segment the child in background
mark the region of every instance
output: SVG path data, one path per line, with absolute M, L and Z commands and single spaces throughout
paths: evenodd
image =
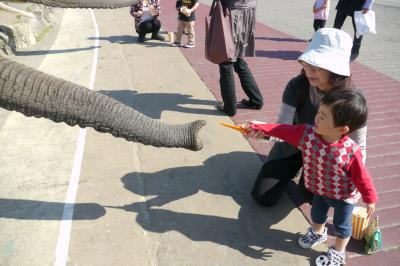
M 250 136 L 262 133 L 266 136 L 276 137 L 298 147 L 302 152 L 305 186 L 308 190 L 314 194 L 311 212 L 313 226 L 308 229 L 307 233 L 298 239 L 299 246 L 308 249 L 327 240 L 327 230 L 325 226 L 327 219 L 327 214 L 330 207 L 334 208 L 333 223 L 335 227 L 336 237 L 334 246 L 330 247 L 326 254 L 319 256 L 316 260 L 317 265 L 329 265 L 333 266 L 345 264 L 345 250 L 352 232 L 352 213 L 355 204 L 361 196 L 367 207 L 368 217 L 373 213 L 378 199 L 376 191 L 371 178 L 364 165 L 360 148 L 347 134 L 365 125 L 367 120 L 367 110 L 366 101 L 362 93 L 356 89 L 342 89 L 329 92 L 322 99 L 315 120 L 315 125 L 299 125 L 265 124 L 254 121 L 242 126 L 249 131 L 244 134 Z
M 324 28 L 327 20 L 329 16 L 330 4 L 330 0 L 316 0 L 313 7 L 314 19 L 313 26 L 315 31 L 316 31 L 321 28 Z
M 178 12 L 178 24 L 177 28 L 176 39 L 173 46 L 181 46 L 181 39 L 184 31 L 186 30 L 188 37 L 188 43 L 183 47 L 190 48 L 195 48 L 195 31 L 194 29 L 196 17 L 195 16 L 195 11 L 199 5 L 198 0 L 178 0 L 176 3 L 176 8 Z

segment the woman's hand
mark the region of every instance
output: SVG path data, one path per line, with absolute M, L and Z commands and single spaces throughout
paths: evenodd
M 367 213 L 367 218 L 369 219 L 374 212 L 375 210 L 375 203 L 368 203 L 367 205 L 366 203 Z

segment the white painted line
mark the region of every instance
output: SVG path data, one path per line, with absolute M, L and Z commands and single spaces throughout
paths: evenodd
M 72 169 L 67 195 L 65 202 L 61 224 L 57 244 L 55 258 L 56 260 L 54 265 L 61 266 L 65 266 L 68 259 L 69 244 L 72 224 L 73 213 L 79 181 L 84 148 L 86 135 L 86 129 L 80 129 Z M 97 64 L 99 39 L 99 32 L 98 27 L 93 10 L 91 8 L 90 11 L 95 30 L 95 47 L 93 57 L 91 73 L 89 84 L 89 89 L 93 91 L 96 75 Z

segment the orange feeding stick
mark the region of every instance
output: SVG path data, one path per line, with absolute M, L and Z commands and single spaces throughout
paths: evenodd
M 218 123 L 226 127 L 239 131 L 243 134 L 247 133 L 248 131 L 244 128 L 240 126 L 230 124 L 221 122 Z

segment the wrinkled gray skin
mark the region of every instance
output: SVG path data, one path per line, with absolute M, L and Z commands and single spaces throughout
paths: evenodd
M 150 118 L 111 98 L 83 87 L 25 66 L 0 55 L 0 107 L 22 113 L 27 116 L 42 117 L 47 118 L 55 122 L 64 122 L 71 126 L 78 125 L 83 128 L 92 127 L 100 132 L 109 133 L 117 137 L 121 137 L 127 140 L 157 147 L 179 147 L 194 150 L 200 150 L 203 145 L 197 136 L 200 129 L 207 122 L 200 120 L 190 123 L 178 125 L 167 124 Z M 112 8 L 130 4 L 134 1 L 114 1 L 110 0 L 94 1 L 81 1 L 82 5 L 77 5 L 78 1 L 45 1 L 34 0 L 29 2 L 51 4 L 59 3 L 60 7 L 81 7 L 88 8 L 93 7 Z

